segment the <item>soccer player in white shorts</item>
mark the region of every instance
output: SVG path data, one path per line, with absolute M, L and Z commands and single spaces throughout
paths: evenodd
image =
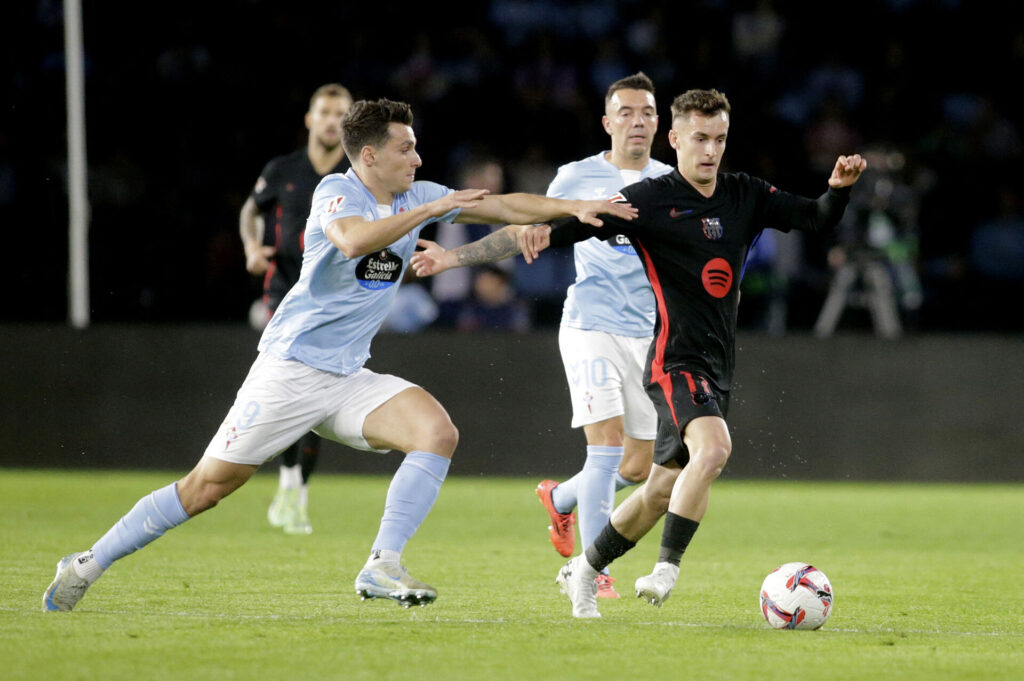
M 286 360 L 260 353 L 238 392 L 235 402 L 205 452 L 205 456 L 232 463 L 259 466 L 294 442 L 296 432 L 303 433 L 312 430 L 321 436 L 359 450 L 386 453 L 391 448 L 376 448 L 368 443 L 363 433 L 364 424 L 368 415 L 406 389 L 419 387 L 404 379 L 386 374 L 378 374 L 364 367 L 351 375 L 338 375 L 317 369 L 295 360 Z
M 453 190 L 432 182 L 414 180 L 420 159 L 412 126 L 412 112 L 407 104 L 385 100 L 355 102 L 343 118 L 343 145 L 353 167 L 347 173 L 327 175 L 315 191 L 305 233 L 305 248 L 300 278 L 281 303 L 261 337 L 259 355 L 223 423 L 195 468 L 180 480 L 145 496 L 88 550 L 67 555 L 58 562 L 56 576 L 42 596 L 44 610 L 72 610 L 88 588 L 115 561 L 143 547 L 167 531 L 213 506 L 247 481 L 260 466 L 309 430 L 361 449 L 407 453 L 390 484 L 378 533 L 366 562 L 355 581 L 355 592 L 365 598 L 388 598 L 406 606 L 433 602 L 437 590 L 411 576 L 400 563 L 403 548 L 429 513 L 446 475 L 459 436 L 446 411 L 430 393 L 401 379 L 364 370 L 371 341 L 385 319 L 424 226 L 439 220 L 478 223 L 537 223 L 571 215 L 600 227 L 599 213 L 609 213 L 629 220 L 637 214 L 632 208 L 603 201 L 568 201 L 527 194 L 489 195 L 482 189 Z
M 567 292 L 560 329 L 560 345 L 573 404 L 572 428 L 583 427 L 587 445 L 586 459 L 580 473 L 563 482 L 542 480 L 536 491 L 549 516 L 549 538 L 561 556 L 571 556 L 575 547 L 573 508 L 578 508 L 581 540 L 588 546 L 607 523 L 614 506 L 616 490 L 644 481 L 651 469 L 657 417 L 642 383 L 643 368 L 654 327 L 654 297 L 640 260 L 627 239 L 604 241 L 592 239 L 574 245 L 576 279 Z M 673 171 L 671 167 L 649 157 L 658 121 L 653 84 L 645 74 L 638 73 L 611 84 L 606 94 L 602 123 L 611 140 L 611 150 L 562 166 L 548 189 L 548 196 L 562 198 L 609 198 L 626 185 Z M 515 224 L 471 244 L 446 252 L 434 243 L 412 259 L 418 275 L 434 274 L 447 268 L 489 262 L 519 251 L 501 251 L 498 240 L 515 246 L 514 233 L 522 227 Z M 598 596 L 618 598 L 607 570 L 597 577 Z
M 625 435 L 637 440 L 654 441 L 657 431 L 657 416 L 652 403 L 644 389 L 642 378 L 651 337 L 638 337 L 622 336 L 600 331 L 560 327 L 558 339 L 569 390 L 572 409 L 571 428 L 578 428 L 622 417 L 622 429 Z
M 590 545 L 607 523 L 615 505 L 615 491 L 644 481 L 650 471 L 657 428 L 657 413 L 645 391 L 642 377 L 654 323 L 654 298 L 639 258 L 626 240 L 589 240 L 573 246 L 577 277 L 567 292 L 559 334 L 559 344 L 573 407 L 572 428 L 582 428 L 586 439 L 586 457 L 579 473 L 564 481 L 544 480 L 537 486 L 537 493 L 549 516 L 549 537 L 559 554 L 568 557 L 575 551 L 572 508 L 576 507 L 582 546 Z M 671 171 L 671 167 L 650 158 L 650 150 L 658 124 L 653 84 L 642 72 L 612 83 L 606 94 L 603 124 L 611 139 L 611 150 L 561 167 L 548 190 L 548 196 L 567 198 L 612 194 L 628 184 Z M 606 570 L 597 576 L 597 595 L 603 598 L 618 598 L 613 579 Z
M 579 329 L 563 325 L 559 331 L 559 347 L 565 370 L 573 412 L 571 427 L 584 429 L 587 441 L 587 456 L 582 471 L 563 483 L 547 480 L 538 484 L 537 493 L 549 514 L 549 538 L 562 556 L 570 556 L 573 552 L 572 506 L 578 507 L 580 532 L 585 545 L 606 523 L 613 510 L 616 490 L 644 481 L 650 468 L 654 440 L 657 433 L 657 413 L 644 389 L 643 374 L 651 338 L 618 335 L 604 331 Z M 597 576 L 598 596 L 615 599 L 614 580 L 605 572 Z M 624 454 L 628 450 L 630 457 L 626 463 Z

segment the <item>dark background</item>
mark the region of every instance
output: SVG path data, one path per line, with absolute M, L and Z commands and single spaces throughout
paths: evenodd
M 245 1 L 158 3 L 84 1 L 89 179 L 91 298 L 93 321 L 243 321 L 260 284 L 246 273 L 237 232 L 237 213 L 265 161 L 304 143 L 302 120 L 311 91 L 325 82 L 340 81 L 359 99 L 385 96 L 412 102 L 424 165 L 418 176 L 454 186 L 460 165 L 473 153 L 495 154 L 505 164 L 509 190 L 543 191 L 557 165 L 607 148 L 607 137 L 599 125 L 604 88 L 613 80 L 642 68 L 656 80 L 662 123 L 654 156 L 673 163 L 665 138 L 671 97 L 690 87 L 718 87 L 732 99 L 733 116 L 725 169 L 749 171 L 792 191 L 816 196 L 821 190 L 834 154 L 887 148 L 906 160 L 897 180 L 910 189 L 911 217 L 903 227 L 912 245 L 924 301 L 906 321 L 914 330 L 1020 331 L 1024 323 L 1016 302 L 1024 287 L 1020 79 L 1024 71 L 1024 31 L 1015 3 L 942 0 L 870 0 L 822 9 L 820 3 L 721 1 L 688 2 L 473 2 L 451 11 L 430 4 Z M 6 291 L 0 320 L 60 322 L 66 317 L 67 207 L 62 5 L 54 0 L 38 0 L 5 6 L 0 124 L 0 223 L 4 227 Z M 790 330 L 812 325 L 828 284 L 824 242 L 808 240 L 789 288 Z
M 467 159 L 483 153 L 501 159 L 510 191 L 544 191 L 558 166 L 608 147 L 600 122 L 605 87 L 619 77 L 644 69 L 656 82 L 662 123 L 653 156 L 673 163 L 666 139 L 671 98 L 690 87 L 715 87 L 728 94 L 734 109 L 724 170 L 746 170 L 790 191 L 817 196 L 837 154 L 863 151 L 900 163 L 858 185 L 848 218 L 835 238 L 804 240 L 782 291 L 788 312 L 784 333 L 764 334 L 764 276 L 744 279 L 736 390 L 730 419 L 736 447 L 727 475 L 842 479 L 1023 480 L 1021 432 L 1014 409 L 1023 401 L 1024 234 L 1022 149 L 1024 30 L 1016 3 L 896 0 L 836 4 L 710 0 L 702 2 L 476 2 L 453 9 L 427 5 L 245 1 L 150 3 L 84 1 L 92 328 L 67 329 L 66 105 L 61 2 L 37 0 L 5 5 L 0 53 L 0 224 L 3 230 L 5 294 L 0 316 L 2 466 L 189 467 L 207 444 L 255 353 L 256 333 L 247 327 L 248 310 L 261 285 L 245 272 L 237 214 L 266 160 L 305 144 L 302 117 L 315 87 L 340 81 L 358 98 L 390 97 L 413 103 L 423 167 L 418 177 L 454 186 Z M 578 468 L 583 435 L 568 428 L 568 403 L 553 334 L 564 286 L 543 296 L 519 291 L 532 305 L 534 329 L 530 334 L 428 332 L 378 337 L 370 367 L 417 380 L 443 400 L 463 434 L 454 473 L 569 474 Z M 837 337 L 816 340 L 810 332 L 831 280 L 825 254 L 836 243 L 863 249 L 868 213 L 884 208 L 896 231 L 886 255 L 918 279 L 920 304 L 900 309 L 905 332 L 896 342 L 874 338 L 864 310 L 848 309 Z M 392 471 L 394 459 L 345 452 L 324 458 L 324 470 Z
M 1019 427 L 1020 404 L 1024 403 L 1024 339 L 993 335 L 929 334 L 894 342 L 879 341 L 866 334 L 847 334 L 823 340 L 796 333 L 780 339 L 741 331 L 737 345 L 737 372 L 728 415 L 734 448 L 724 475 L 733 478 L 1024 482 L 1024 428 Z M 0 467 L 189 470 L 210 442 L 255 354 L 256 333 L 241 325 L 183 324 L 170 325 L 104 324 L 81 333 L 65 327 L 25 326 L 5 341 L 19 361 L 0 364 L 0 381 L 14 398 L 0 403 Z M 583 433 L 569 427 L 571 411 L 554 329 L 523 334 L 428 331 L 414 335 L 388 334 L 376 338 L 370 369 L 398 374 L 425 387 L 444 404 L 461 434 L 451 474 L 559 477 L 576 473 L 586 454 Z M 325 472 L 392 473 L 403 455 L 360 452 L 326 441 L 317 469 Z

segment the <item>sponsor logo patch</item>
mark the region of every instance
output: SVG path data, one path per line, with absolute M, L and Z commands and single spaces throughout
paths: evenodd
M 332 214 L 338 211 L 342 206 L 345 200 L 345 196 L 339 196 L 331 199 L 327 205 L 326 211 L 328 214 Z
M 707 293 L 713 297 L 720 299 L 725 297 L 730 292 L 733 279 L 733 272 L 731 266 L 725 259 L 719 258 L 714 258 L 705 265 L 702 271 L 702 282 Z
M 637 255 L 637 253 L 627 237 L 621 234 L 614 237 L 607 242 L 616 251 L 630 255 Z
M 361 287 L 371 290 L 378 290 L 387 288 L 395 284 L 401 276 L 403 268 L 403 261 L 399 256 L 389 249 L 385 249 L 366 256 L 360 260 L 356 267 L 355 274 Z

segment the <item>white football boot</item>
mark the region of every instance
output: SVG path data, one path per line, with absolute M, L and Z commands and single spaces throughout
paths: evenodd
M 600 618 L 601 616 L 597 608 L 597 594 L 598 586 L 595 580 L 597 573 L 586 561 L 585 556 L 581 554 L 567 562 L 560 570 L 555 581 L 559 585 L 561 592 L 567 595 L 572 605 L 572 613 L 575 618 Z
M 678 577 L 680 570 L 679 566 L 664 562 L 658 562 L 652 574 L 638 578 L 635 583 L 636 596 L 657 607 L 661 606 L 669 597 Z
M 437 592 L 433 587 L 417 580 L 410 575 L 404 566 L 391 564 L 379 563 L 364 566 L 355 581 L 355 592 L 363 599 L 387 598 L 393 600 L 407 608 L 416 605 L 424 606 L 436 600 Z

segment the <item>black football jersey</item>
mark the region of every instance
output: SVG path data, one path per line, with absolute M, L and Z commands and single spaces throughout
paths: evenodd
M 552 246 L 560 246 L 594 236 L 607 240 L 619 233 L 627 237 L 641 258 L 656 298 L 656 323 L 644 379 L 649 384 L 668 372 L 678 370 L 696 372 L 711 379 L 717 390 L 728 393 L 731 387 L 741 274 L 752 243 L 763 229 L 820 231 L 833 229 L 842 216 L 849 199 L 849 188 L 829 190 L 816 200 L 781 191 L 765 181 L 742 173 L 720 173 L 713 196 L 705 197 L 676 171 L 627 186 L 611 200 L 628 202 L 638 209 L 639 215 L 632 222 L 601 214 L 605 226 L 597 228 L 569 219 L 555 221 L 551 237 Z
M 252 192 L 251 196 L 263 215 L 265 223 L 264 245 L 276 247 L 276 254 L 265 278 L 264 287 L 271 309 L 275 308 L 299 277 L 304 249 L 303 236 L 311 205 L 314 190 L 324 176 L 317 173 L 308 157 L 307 150 L 303 148 L 286 155 L 276 157 L 266 164 Z M 348 159 L 344 158 L 326 174 L 346 172 L 349 167 Z

